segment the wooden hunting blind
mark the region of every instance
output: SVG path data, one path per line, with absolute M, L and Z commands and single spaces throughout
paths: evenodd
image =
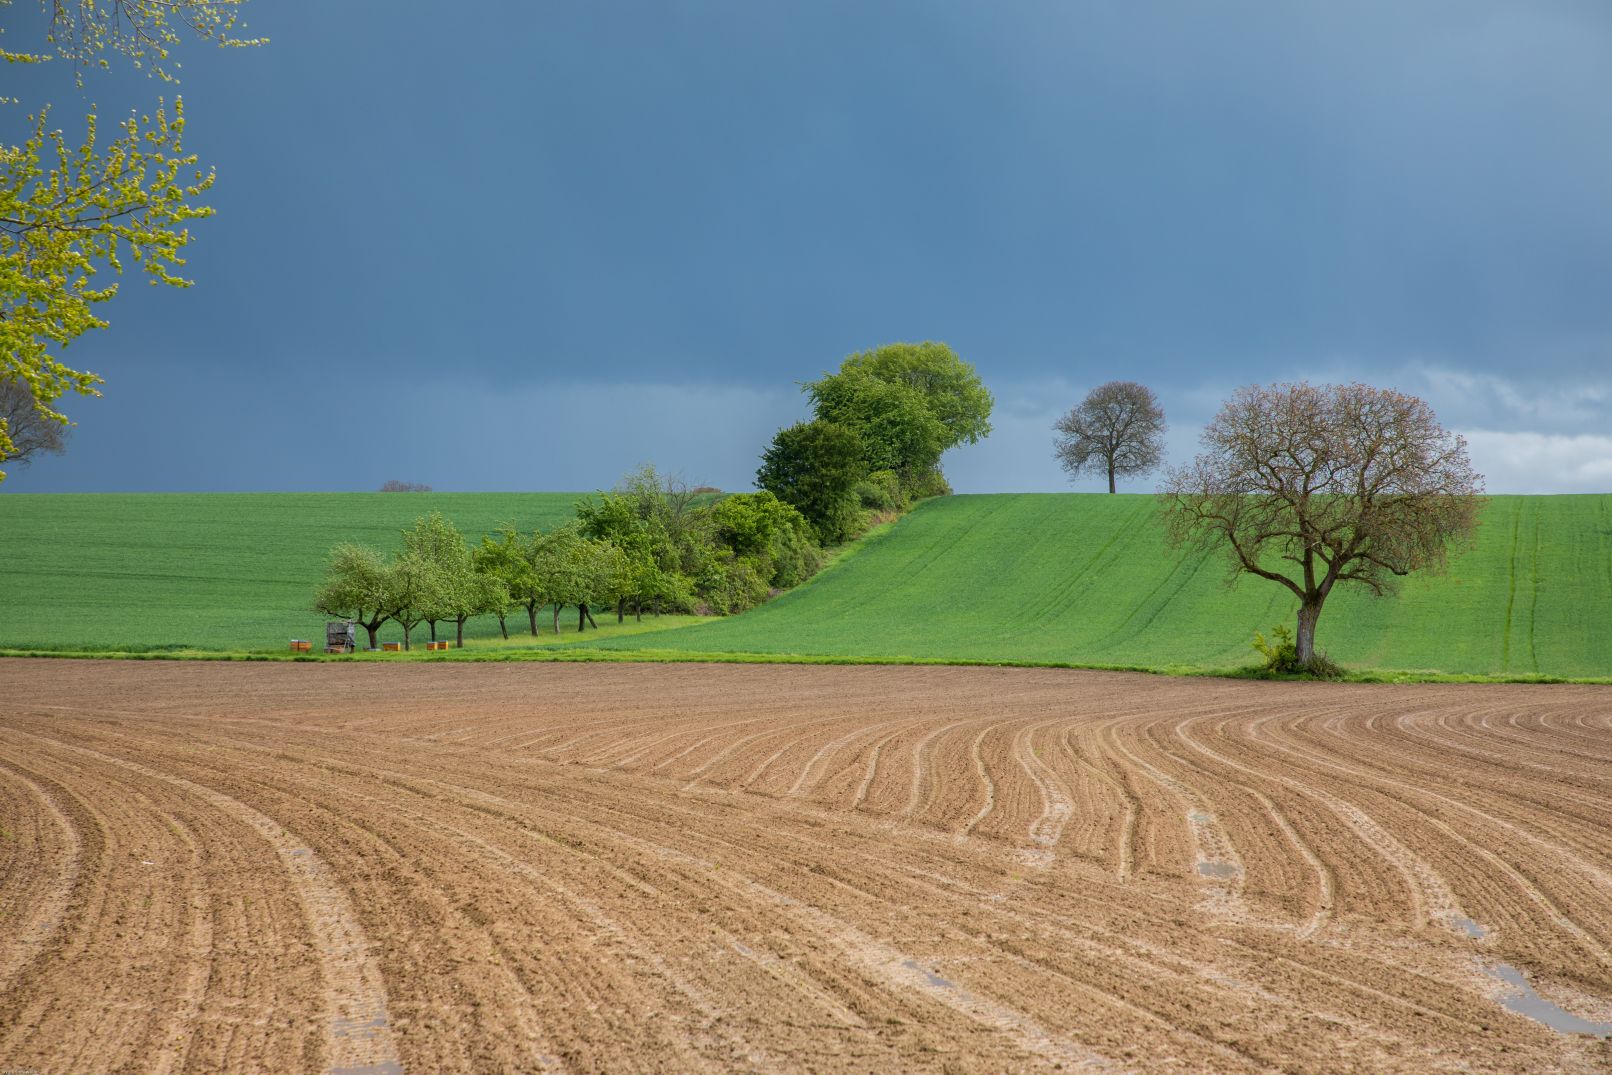
M 325 649 L 327 653 L 353 653 L 356 647 L 356 622 L 351 620 L 344 621 L 328 621 L 326 628 L 326 645 Z

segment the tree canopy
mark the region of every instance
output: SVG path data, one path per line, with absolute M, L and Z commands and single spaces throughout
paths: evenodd
M 898 474 L 906 485 L 913 485 L 918 477 L 937 469 L 949 435 L 945 425 L 934 415 L 924 394 L 906 383 L 884 381 L 860 369 L 852 369 L 824 377 L 809 388 L 818 418 L 855 431 L 863 450 L 864 471 L 890 470 Z
M 965 443 L 976 443 L 991 432 L 989 418 L 995 402 L 971 364 L 962 361 L 950 347 L 940 342 L 927 341 L 919 343 L 893 343 L 850 356 L 842 365 L 841 372 L 860 371 L 887 383 L 904 385 L 918 392 L 924 399 L 931 415 L 944 427 L 943 450 Z
M 472 554 L 475 570 L 502 582 L 506 600 L 493 602 L 489 611 L 497 617 L 503 637 L 508 638 L 506 618 L 512 605 L 521 605 L 529 611 L 531 635 L 537 635 L 536 610 L 540 602 L 537 593 L 537 580 L 532 561 L 532 544 L 511 526 L 505 526 L 498 531 L 497 540 L 491 535 L 485 535 Z
M 26 384 L 41 419 L 66 424 L 55 403 L 67 392 L 96 396 L 101 378 L 63 363 L 57 352 L 87 331 L 108 326 L 96 311 L 117 294 L 119 284 L 98 279 L 102 270 L 121 275 L 126 258 L 136 262 L 152 283 L 185 288 L 183 249 L 192 241 L 187 223 L 213 215 L 213 209 L 200 202 L 215 180 L 184 147 L 185 116 L 182 99 L 159 100 L 154 110 L 126 117 L 106 132 L 94 113 L 87 116 L 83 139 L 72 142 L 50 123 L 50 105 L 39 103 L 31 118 L 31 133 L 21 145 L 0 144 L 0 380 Z M 7 64 L 62 60 L 83 67 L 93 62 L 106 66 L 105 53 L 119 54 L 163 81 L 174 81 L 170 53 L 185 36 L 237 48 L 262 42 L 238 36 L 240 0 L 52 0 L 49 39 L 38 49 L 0 50 Z M 18 452 L 10 421 L 0 416 L 0 464 Z
M 837 371 L 805 385 L 817 418 L 852 430 L 862 443 L 864 472 L 888 470 L 897 474 L 907 495 L 922 495 L 944 484 L 938 473 L 942 453 L 960 444 L 976 442 L 990 432 L 989 416 L 994 402 L 975 371 L 942 342 L 894 343 L 848 357 Z
M 0 47 L 0 61 L 41 64 L 55 57 L 83 68 L 91 64 L 107 67 L 106 53 L 115 53 L 164 81 L 176 81 L 170 54 L 186 39 L 205 41 L 221 47 L 249 47 L 267 43 L 267 39 L 242 37 L 241 11 L 248 0 L 50 0 L 42 5 L 50 13 L 50 30 L 42 48 L 10 51 Z M 0 7 L 10 6 L 12 0 L 0 0 Z
M 769 492 L 721 496 L 689 489 L 680 481 L 643 466 L 612 490 L 579 500 L 574 520 L 547 531 L 524 533 L 507 524 L 472 547 L 454 524 L 437 511 L 417 518 L 392 555 L 346 542 L 333 549 L 325 582 L 315 596 L 316 610 L 364 623 L 374 649 L 377 629 L 390 620 L 402 628 L 407 649 L 413 627 L 425 624 L 454 621 L 461 646 L 466 620 L 481 615 L 495 616 L 506 639 L 508 612 L 517 606 L 526 608 L 532 636 L 539 634 L 538 610 L 551 607 L 555 634 L 565 606 L 576 606 L 579 631 L 596 625 L 592 610 L 614 604 L 619 623 L 628 612 L 726 614 L 743 611 L 812 576 L 824 563 L 813 529 L 801 513 Z
M 761 577 L 769 586 L 786 589 L 798 584 L 816 572 L 822 564 L 822 555 L 815 542 L 811 526 L 800 512 L 767 490 L 751 494 L 732 494 L 720 500 L 710 510 L 717 543 L 731 550 L 737 557 L 748 557 L 754 562 Z
M 625 558 L 614 569 L 616 582 L 612 593 L 619 619 L 630 602 L 636 614 L 646 604 L 655 609 L 703 607 L 718 614 L 741 611 L 765 600 L 772 588 L 793 586 L 816 571 L 823 561 L 812 528 L 797 510 L 769 493 L 731 495 L 714 500 L 689 488 L 685 483 L 647 466 L 636 470 L 614 488 L 578 502 L 577 525 L 582 536 L 617 547 Z
M 850 536 L 857 520 L 859 505 L 854 489 L 867 473 L 863 443 L 855 431 L 840 423 L 819 419 L 781 429 L 766 450 L 756 480 L 758 486 L 799 511 L 823 543 L 839 542 Z
M 389 565 L 380 553 L 370 548 L 344 542 L 331 550 L 324 582 L 316 593 L 313 604 L 314 610 L 341 619 L 350 619 L 365 627 L 369 637 L 369 649 L 377 647 L 377 631 L 391 617 L 394 588 Z
M 440 620 L 454 621 L 456 627 L 456 646 L 463 647 L 463 626 L 470 617 L 508 607 L 511 598 L 507 583 L 498 576 L 478 571 L 472 552 L 460 531 L 438 511 L 418 519 L 411 529 L 403 532 L 404 556 L 425 565 L 428 585 L 423 589 L 419 604 L 423 619 L 433 625 Z
M 1160 498 L 1172 542 L 1225 553 L 1234 579 L 1248 573 L 1283 585 L 1300 600 L 1296 652 L 1299 663 L 1313 667 L 1315 625 L 1327 596 L 1340 584 L 1354 584 L 1379 595 L 1388 592 L 1400 576 L 1444 568 L 1450 549 L 1473 534 L 1481 504 L 1482 478 L 1472 470 L 1464 439 L 1445 430 L 1425 401 L 1396 391 L 1359 384 L 1316 386 L 1301 383 L 1242 387 L 1203 432 L 1203 452 L 1189 465 L 1170 471 Z

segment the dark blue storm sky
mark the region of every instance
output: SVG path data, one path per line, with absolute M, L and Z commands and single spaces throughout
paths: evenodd
M 723 488 L 747 488 L 764 442 L 806 411 L 797 386 L 856 350 L 897 339 L 943 339 L 976 366 L 997 397 L 996 434 L 946 461 L 960 492 L 1072 488 L 1051 459 L 1051 422 L 1097 382 L 1142 379 L 1163 397 L 1178 463 L 1229 390 L 1247 381 L 1361 379 L 1419 393 L 1465 436 L 1493 491 L 1612 491 L 1612 6 L 1598 0 L 946 3 L 395 3 L 249 3 L 249 28 L 273 40 L 260 50 L 184 50 L 190 143 L 218 170 L 217 218 L 197 224 L 189 291 L 154 290 L 133 276 L 105 311 L 113 326 L 71 346 L 65 357 L 106 376 L 105 399 L 68 402 L 78 424 L 68 453 L 11 473 L 9 491 L 371 489 L 389 477 L 458 489 L 594 489 L 643 460 Z M 92 100 L 108 113 L 149 105 L 166 87 L 132 73 L 90 74 L 82 94 L 62 63 L 4 71 L 10 141 L 33 103 L 51 99 L 69 132 Z M 0 10 L 14 49 L 39 25 L 32 0 Z

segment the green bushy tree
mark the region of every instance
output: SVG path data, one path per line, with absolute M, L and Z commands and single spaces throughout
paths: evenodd
M 764 454 L 756 485 L 793 507 L 808 521 L 821 543 L 836 543 L 851 537 L 859 519 L 859 506 L 855 493 L 856 486 L 868 473 L 862 440 L 853 429 L 838 423 L 820 419 L 780 429 Z
M 482 589 L 479 596 L 477 614 L 489 614 L 495 617 L 499 624 L 502 637 L 507 640 L 507 616 L 517 605 L 514 596 L 503 579 L 492 573 L 478 570 L 476 576 Z
M 768 568 L 755 557 L 735 555 L 731 550 L 723 550 L 709 565 L 698 581 L 699 593 L 713 613 L 725 615 L 741 612 L 764 602 L 771 593 L 767 575 Z
M 752 558 L 772 588 L 787 589 L 805 580 L 821 568 L 822 556 L 809 523 L 799 511 L 770 492 L 730 495 L 713 506 L 711 513 L 716 539 L 739 556 Z
M 575 522 L 552 529 L 548 534 L 534 534 L 533 561 L 535 584 L 533 593 L 541 599 L 538 606 L 552 605 L 554 634 L 560 634 L 559 615 L 566 605 L 579 603 L 587 599 L 586 554 L 582 547 L 588 539 L 583 537 Z
M 528 609 L 531 634 L 537 636 L 536 611 L 537 607 L 536 578 L 531 559 L 531 543 L 511 526 L 499 529 L 496 541 L 492 535 L 485 535 L 472 554 L 473 564 L 477 572 L 502 582 L 504 599 L 491 601 L 489 611 L 498 618 L 502 637 L 508 639 L 507 616 L 514 607 L 521 606 Z
M 926 341 L 921 343 L 893 343 L 851 356 L 842 365 L 842 372 L 861 371 L 886 382 L 908 386 L 922 394 L 932 415 L 945 428 L 944 447 L 948 449 L 964 443 L 976 443 L 992 432 L 989 419 L 995 402 L 971 364 L 965 362 L 945 343 Z
M 412 630 L 425 620 L 426 616 L 440 605 L 436 574 L 432 564 L 419 554 L 405 551 L 397 554 L 387 568 L 388 618 L 403 630 L 403 650 L 410 650 Z
M 657 616 L 662 610 L 681 612 L 692 610 L 696 600 L 692 580 L 678 572 L 663 569 L 649 558 L 633 558 L 632 563 L 632 588 L 630 594 L 636 619 L 641 620 L 643 608 L 647 605 Z
M 863 447 L 863 461 L 868 471 L 889 470 L 899 474 L 904 484 L 911 484 L 919 475 L 937 467 L 947 439 L 946 427 L 931 411 L 923 393 L 905 383 L 884 381 L 860 368 L 850 368 L 807 386 L 819 419 L 839 424 L 855 431 Z
M 917 497 L 919 488 L 935 489 L 941 455 L 952 447 L 977 441 L 990 433 L 989 418 L 994 402 L 972 366 L 962 360 L 945 344 L 929 341 L 921 343 L 895 343 L 849 356 L 837 371 L 805 385 L 817 417 L 851 428 L 861 440 L 868 471 L 890 470 L 898 475 L 905 498 Z
M 402 534 L 404 551 L 421 559 L 432 575 L 428 598 L 422 608 L 424 622 L 429 625 L 431 641 L 436 641 L 436 624 L 443 620 L 458 620 L 462 642 L 462 625 L 478 591 L 473 563 L 462 533 L 438 511 L 417 519 L 414 526 Z
M 663 571 L 695 577 L 710 554 L 709 514 L 701 495 L 694 492 L 684 481 L 660 474 L 652 465 L 645 465 L 624 478 L 615 489 L 579 501 L 576 508 L 577 521 L 583 537 L 611 542 L 632 557 L 647 553 Z
M 372 548 L 343 542 L 332 549 L 327 566 L 325 579 L 315 594 L 313 605 L 315 611 L 339 619 L 354 621 L 367 630 L 370 650 L 378 648 L 377 631 L 391 616 L 392 593 L 390 568 L 382 554 Z
M 586 540 L 578 546 L 578 576 L 581 586 L 577 603 L 579 615 L 578 630 L 582 632 L 584 622 L 598 628 L 590 612 L 593 606 L 603 607 L 614 604 L 620 609 L 620 603 L 632 588 L 631 561 L 621 548 L 608 541 Z

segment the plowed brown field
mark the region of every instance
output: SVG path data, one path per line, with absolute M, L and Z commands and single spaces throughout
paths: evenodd
M 0 661 L 0 1070 L 48 1072 L 889 1071 L 1612 1071 L 1612 1040 L 1557 1031 L 1508 1009 L 1499 964 L 1515 966 L 1540 995 L 1584 1020 L 1612 1022 L 1612 689 L 1594 687 L 1282 685 L 1041 670 L 618 665 L 254 665 Z

